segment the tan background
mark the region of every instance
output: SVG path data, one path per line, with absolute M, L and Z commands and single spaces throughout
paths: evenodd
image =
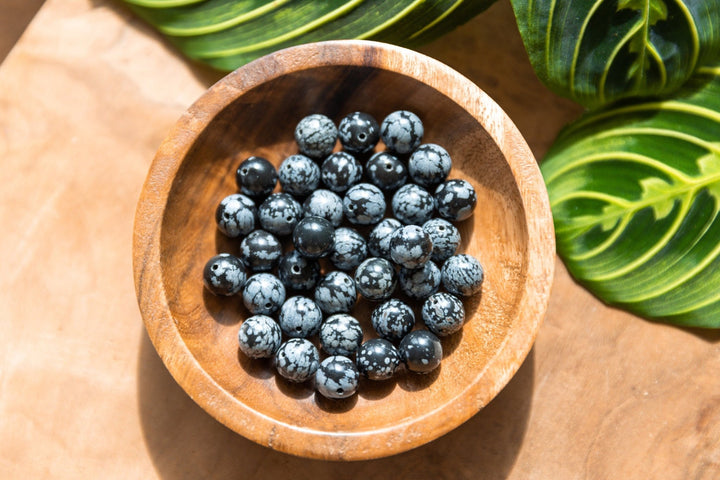
M 170 378 L 146 337 L 135 300 L 131 269 L 131 233 L 135 205 L 153 153 L 175 120 L 220 74 L 185 62 L 120 5 L 102 0 L 48 0 L 0 67 L 0 445 L 0 479 L 53 478 L 142 478 L 185 479 L 210 478 L 312 479 L 349 478 L 548 479 L 720 479 L 720 333 L 657 325 L 606 307 L 573 283 L 559 261 L 547 317 L 535 346 L 518 374 L 491 404 L 461 427 L 424 447 L 386 459 L 348 464 L 302 460 L 258 446 L 226 429 L 198 408 Z M 459 70 L 495 98 L 516 123 L 540 159 L 561 126 L 579 114 L 578 107 L 549 93 L 534 77 L 519 38 L 507 0 L 501 0 L 486 13 L 421 50 Z M 2 20 L 21 25 L 20 17 L 6 16 L 4 2 Z M 15 34 L 2 28 L 2 41 Z

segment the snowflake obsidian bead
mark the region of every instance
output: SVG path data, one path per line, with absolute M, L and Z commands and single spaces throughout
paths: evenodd
M 367 241 L 369 254 L 373 256 L 387 259 L 391 259 L 390 254 L 390 244 L 392 237 L 396 230 L 402 227 L 402 223 L 395 219 L 387 218 L 377 224 L 370 233 Z
M 439 145 L 430 143 L 421 145 L 413 152 L 408 161 L 408 171 L 410 176 L 414 182 L 424 187 L 428 188 L 437 186 L 445 180 L 450 172 L 452 165 L 451 157 L 445 149 Z
M 335 243 L 335 230 L 329 221 L 321 217 L 312 216 L 308 216 L 299 221 L 293 232 L 293 241 L 296 251 L 305 256 L 312 258 L 320 258 L 329 255 Z
M 441 283 L 441 271 L 433 261 L 428 261 L 418 268 L 412 269 L 401 268 L 399 272 L 398 278 L 400 289 L 404 293 L 410 298 L 416 300 L 422 300 L 437 292 Z
M 317 260 L 308 258 L 303 256 L 298 252 L 294 250 L 280 258 L 278 265 L 278 276 L 286 289 L 301 291 L 306 291 L 314 289 L 321 276 L 321 271 L 320 266 Z
M 318 283 L 315 289 L 315 302 L 325 314 L 330 315 L 336 313 L 340 313 L 349 312 L 353 307 L 357 299 L 357 292 L 355 282 L 352 277 L 345 273 L 340 271 L 332 271 L 323 277 Z
M 387 152 L 377 152 L 367 162 L 365 167 L 369 181 L 382 190 L 387 192 L 392 191 L 404 185 L 407 180 L 407 169 L 404 164 L 396 157 Z
M 233 194 L 226 197 L 221 201 L 216 210 L 215 217 L 218 228 L 222 233 L 231 238 L 237 238 L 250 233 L 255 229 L 257 214 L 257 209 L 254 202 L 247 196 L 240 194 Z
M 341 270 L 352 270 L 367 258 L 367 246 L 364 237 L 355 230 L 351 228 L 342 227 L 335 230 L 335 242 L 329 257 L 334 266 Z
M 469 296 L 474 294 L 481 290 L 484 277 L 484 271 L 482 266 L 476 258 L 466 254 L 459 254 L 450 257 L 442 266 L 442 281 L 443 285 L 448 292 L 461 296 Z
M 362 344 L 357 353 L 356 362 L 359 372 L 371 380 L 385 380 L 391 378 L 398 368 L 400 364 L 400 355 L 397 349 L 387 340 L 378 338 L 369 340 Z
M 283 161 L 278 170 L 278 178 L 284 192 L 303 197 L 316 190 L 320 182 L 320 168 L 313 160 L 303 155 L 292 155 Z
M 336 143 L 338 132 L 336 127 L 332 120 L 325 115 L 317 114 L 313 114 L 303 118 L 297 125 L 294 134 L 300 153 L 316 159 L 323 158 L 331 153 Z
M 267 198 L 259 207 L 259 220 L 263 229 L 272 233 L 278 236 L 283 236 L 291 234 L 297 224 L 303 216 L 303 211 L 301 205 L 290 195 L 286 193 L 274 193 Z
M 239 330 L 238 336 L 239 346 L 240 350 L 247 356 L 251 358 L 268 358 L 273 356 L 280 347 L 282 339 L 282 332 L 278 324 L 270 317 L 263 315 L 255 315 L 244 321 Z
M 358 266 L 355 272 L 355 282 L 358 292 L 368 299 L 375 301 L 387 300 L 393 293 L 397 284 L 397 276 L 394 266 L 387 260 L 380 258 L 373 257 L 367 259 Z
M 408 224 L 421 225 L 432 218 L 435 207 L 435 200 L 433 196 L 423 188 L 414 184 L 407 184 L 396 191 L 392 199 L 392 208 L 394 216 L 404 224 Z
M 346 116 L 340 121 L 338 130 L 339 134 L 339 138 L 343 148 L 349 152 L 361 154 L 371 151 L 379 141 L 380 135 L 380 129 L 378 123 L 371 115 L 361 112 L 355 112 Z
M 368 225 L 375 224 L 381 221 L 385 213 L 386 208 L 386 204 L 383 192 L 373 185 L 368 183 L 361 183 L 350 188 L 345 195 L 343 200 L 344 214 L 348 221 L 354 224 L 363 225 Z
M 306 216 L 318 216 L 326 219 L 336 228 L 340 226 L 343 216 L 343 205 L 341 197 L 329 190 L 323 189 L 319 189 L 310 194 L 305 200 L 303 204 L 303 209 Z
M 324 185 L 333 192 L 342 193 L 361 180 L 363 172 L 362 166 L 358 160 L 346 152 L 340 152 L 336 152 L 328 156 L 323 162 L 321 168 L 321 178 Z
M 240 254 L 241 258 L 247 267 L 255 272 L 270 271 L 277 263 L 282 254 L 282 247 L 278 239 L 270 233 L 263 230 L 255 230 L 245 237 L 240 244 Z
M 399 346 L 399 349 L 402 361 L 408 370 L 418 373 L 428 373 L 434 370 L 440 365 L 443 353 L 441 343 L 437 336 L 427 330 L 414 330 L 404 337 Z
M 286 293 L 283 285 L 278 278 L 271 274 L 267 273 L 258 273 L 248 278 L 243 289 L 243 302 L 248 311 L 253 314 L 260 314 L 269 315 L 277 311 L 284 302 Z
M 407 154 L 414 150 L 422 141 L 424 130 L 422 122 L 418 116 L 411 112 L 402 110 L 389 114 L 383 121 L 381 125 L 381 137 L 388 149 L 399 154 Z
M 424 223 L 422 227 L 425 232 L 429 235 L 433 242 L 433 252 L 431 258 L 434 261 L 441 264 L 456 252 L 461 240 L 461 237 L 458 229 L 448 221 L 438 218 L 434 218 Z
M 419 267 L 429 260 L 432 254 L 433 246 L 431 238 L 420 226 L 414 225 L 408 225 L 399 229 L 394 233 L 390 243 L 390 254 L 393 261 L 404 268 L 413 269 Z
M 257 199 L 269 195 L 275 187 L 277 182 L 277 173 L 275 168 L 268 160 L 261 157 L 252 156 L 241 162 L 236 171 L 236 182 L 242 194 L 246 195 L 252 198 Z
M 221 253 L 211 258 L 206 264 L 203 271 L 203 279 L 205 287 L 213 294 L 227 296 L 237 294 L 243 287 L 246 282 L 246 273 L 244 263 L 237 257 L 227 253 Z
M 444 218 L 451 221 L 461 221 L 470 217 L 476 205 L 477 201 L 475 190 L 469 182 L 461 179 L 453 179 L 440 184 L 435 191 L 436 206 L 439 214 Z
M 465 316 L 464 308 L 462 302 L 456 297 L 448 293 L 440 292 L 432 295 L 423 303 L 422 310 L 422 317 L 426 326 L 430 331 L 439 336 L 447 336 L 460 330 L 464 324 Z
M 278 322 L 283 332 L 286 336 L 296 338 L 306 338 L 315 334 L 319 331 L 322 321 L 322 313 L 320 309 L 313 300 L 302 296 L 296 296 L 288 299 L 282 305 L 278 318 Z
M 322 348 L 326 352 L 331 355 L 341 355 L 350 357 L 355 354 L 362 342 L 363 336 L 362 328 L 358 320 L 348 314 L 340 313 L 329 317 L 321 324 L 319 336 Z
M 279 374 L 284 378 L 292 382 L 299 383 L 303 382 L 313 377 L 319 366 L 319 353 L 317 349 L 309 340 L 302 338 L 291 338 L 282 344 L 278 350 L 275 357 L 275 366 Z
M 315 377 L 315 385 L 319 393 L 327 398 L 334 399 L 338 399 L 350 397 L 357 391 L 359 376 L 359 372 L 354 362 L 348 358 L 340 355 L 334 355 L 323 360 L 316 372 Z
M 411 307 L 397 299 L 390 299 L 374 309 L 371 315 L 371 322 L 374 329 L 378 334 L 382 338 L 392 342 L 398 342 L 413 329 L 415 322 L 415 317 Z

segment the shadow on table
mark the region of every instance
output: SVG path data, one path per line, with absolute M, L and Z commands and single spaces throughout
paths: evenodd
M 407 452 L 383 459 L 348 463 L 308 460 L 280 453 L 256 444 L 226 428 L 197 406 L 175 382 L 165 368 L 144 331 L 139 354 L 138 379 L 138 399 L 142 427 L 148 452 L 160 477 L 167 480 L 209 478 L 251 478 L 261 480 L 347 478 L 404 478 L 503 479 L 512 470 L 526 431 L 534 380 L 534 351 L 530 353 L 518 372 L 502 392 L 486 407 L 464 424 L 435 441 Z

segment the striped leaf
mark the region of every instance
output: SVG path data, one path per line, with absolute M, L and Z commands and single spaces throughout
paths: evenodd
M 496 0 L 329 0 L 325 1 L 305 0 L 125 0 L 138 15 L 155 27 L 186 55 L 222 70 L 231 70 L 267 53 L 296 44 L 333 39 L 369 39 L 410 46 L 417 46 L 465 22 L 488 7 Z
M 573 276 L 601 299 L 649 318 L 681 325 L 720 328 L 720 70 L 720 66 L 702 68 L 673 100 L 628 104 L 588 114 L 562 132 L 541 166 L 548 188 L 556 229 L 558 251 Z
M 712 63 L 720 57 L 720 0 L 512 0 L 519 28 L 536 73 L 554 92 L 572 99 L 589 108 L 597 108 L 625 97 L 667 95 L 682 86 L 699 66 Z

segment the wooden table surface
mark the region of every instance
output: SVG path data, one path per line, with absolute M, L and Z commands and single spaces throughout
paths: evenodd
M 220 74 L 186 62 L 120 5 L 106 0 L 48 0 L 0 68 L 0 335 L 0 479 L 131 478 L 197 479 L 202 478 L 316 479 L 345 478 L 554 479 L 720 479 L 720 333 L 654 324 L 603 305 L 573 282 L 559 260 L 549 309 L 535 346 L 517 375 L 491 404 L 459 428 L 430 444 L 390 458 L 348 464 L 311 461 L 278 453 L 239 437 L 203 412 L 172 380 L 147 339 L 137 306 L 132 279 L 131 244 L 134 209 L 154 151 L 178 117 Z M 511 116 L 540 159 L 561 126 L 579 114 L 577 106 L 553 95 L 535 79 L 520 41 L 507 0 L 499 0 L 488 12 L 421 50 L 453 67 L 485 89 Z

